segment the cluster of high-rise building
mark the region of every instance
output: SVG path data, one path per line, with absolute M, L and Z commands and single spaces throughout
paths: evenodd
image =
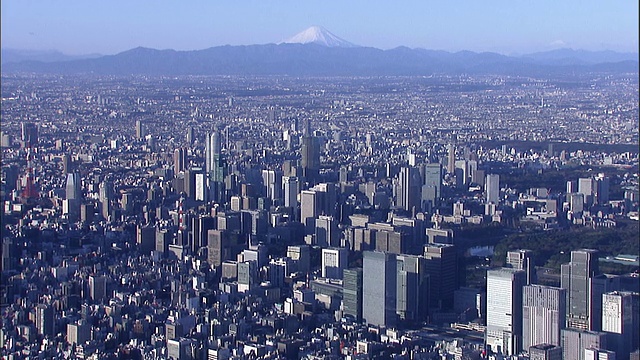
M 535 268 L 530 265 L 534 260 L 530 251 L 510 251 L 507 256 L 507 267 L 487 271 L 487 311 L 486 344 L 492 351 L 514 356 L 524 351 L 531 354 L 543 348 L 548 354 L 542 358 L 555 358 L 584 360 L 600 353 L 620 359 L 629 359 L 632 351 L 638 349 L 638 325 L 640 298 L 635 286 L 628 288 L 619 276 L 601 274 L 598 269 L 598 251 L 590 249 L 571 251 L 571 261 L 561 267 L 561 285 L 557 287 L 534 284 Z
M 621 132 L 634 122 L 626 88 L 609 78 L 593 96 L 594 103 L 625 93 L 603 114 L 550 93 L 542 106 L 536 101 L 537 92 L 563 85 L 534 81 L 535 90 L 511 84 L 496 85 L 497 78 L 385 79 L 389 91 L 367 92 L 376 79 L 342 79 L 339 85 L 325 79 L 229 79 L 211 78 L 147 79 L 111 79 L 75 78 L 69 85 L 59 78 L 32 80 L 3 76 L 2 123 L 2 261 L 0 353 L 5 358 L 160 358 L 183 359 L 275 358 L 470 358 L 522 356 L 544 359 L 628 358 L 637 349 L 638 277 L 600 274 L 596 250 L 574 250 L 569 264 L 563 265 L 557 286 L 539 284 L 534 252 L 510 249 L 504 268 L 489 268 L 481 260 L 482 279 L 468 279 L 465 266 L 475 239 L 473 235 L 459 236 L 459 230 L 505 228 L 511 231 L 564 231 L 576 226 L 616 227 L 618 221 L 637 221 L 638 202 L 637 151 L 631 148 L 638 136 Z M 570 147 L 558 141 L 544 148 L 514 143 L 513 139 L 550 140 L 542 132 L 519 137 L 525 131 L 512 121 L 514 116 L 540 118 L 538 126 L 559 122 L 558 136 L 577 141 L 595 137 L 564 117 L 572 106 L 571 117 L 592 119 L 600 130 L 608 124 L 619 131 L 601 145 L 610 146 L 606 152 Z M 521 177 L 585 165 L 599 168 L 562 181 L 562 189 L 537 186 L 522 188 L 508 182 L 515 173 Z M 459 88 L 479 83 L 494 87 L 499 97 L 470 87 L 461 97 Z M 484 110 L 489 119 L 476 118 Z

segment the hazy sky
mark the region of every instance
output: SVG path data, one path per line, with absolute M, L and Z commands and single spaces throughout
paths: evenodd
M 352 0 L 231 1 L 227 0 L 179 1 L 147 0 L 105 0 L 101 1 L 79 0 L 1 0 L 1 44 L 3 48 L 32 49 L 56 49 L 68 54 L 86 54 L 90 53 L 113 54 L 139 46 L 161 49 L 193 50 L 228 44 L 237 45 L 275 43 L 290 37 L 312 25 L 321 25 L 340 37 L 357 44 L 387 49 L 402 45 L 412 47 L 447 50 L 493 51 L 507 54 L 533 52 L 565 47 L 592 50 L 638 51 L 638 0 L 469 0 L 454 1 L 408 0 L 402 1 Z

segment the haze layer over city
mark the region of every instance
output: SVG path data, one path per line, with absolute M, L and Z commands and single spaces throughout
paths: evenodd
M 188 4 L 183 7 L 161 2 L 97 4 L 2 2 L 1 135 L 1 211 L 0 354 L 7 359 L 54 358 L 79 359 L 544 359 L 554 360 L 639 359 L 640 301 L 638 8 L 637 4 L 584 2 L 485 5 L 408 2 L 405 7 L 375 2 Z

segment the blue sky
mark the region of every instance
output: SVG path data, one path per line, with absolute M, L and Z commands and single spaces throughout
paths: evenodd
M 638 51 L 638 0 L 506 0 L 502 1 L 486 0 L 437 1 L 421 0 L 392 1 L 360 0 L 235 1 L 223 0 L 193 1 L 109 0 L 105 1 L 73 0 L 1 0 L 1 44 L 3 48 L 44 50 L 55 49 L 68 54 L 86 54 L 90 53 L 113 54 L 139 46 L 163 49 L 192 50 L 227 44 L 237 45 L 273 43 L 286 39 L 312 25 L 321 25 L 340 37 L 360 45 L 389 49 L 400 45 L 451 51 L 492 51 L 507 54 L 525 53 L 567 47 L 592 50 Z

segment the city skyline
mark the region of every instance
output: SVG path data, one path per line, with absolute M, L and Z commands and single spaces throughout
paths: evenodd
M 400 8 L 391 3 L 374 2 L 322 3 L 315 1 L 296 4 L 285 2 L 276 4 L 251 1 L 241 4 L 195 2 L 188 5 L 144 2 L 106 4 L 69 1 L 62 3 L 24 2 L 2 2 L 2 48 L 33 50 L 56 50 L 71 55 L 99 53 L 104 55 L 115 54 L 139 46 L 159 49 L 196 50 L 217 46 L 279 43 L 314 25 L 322 26 L 344 39 L 360 46 L 389 49 L 401 46 L 450 51 L 495 52 L 514 55 L 564 48 L 637 52 L 638 44 L 638 3 L 617 1 L 607 3 L 568 1 L 557 4 L 547 1 L 528 4 L 466 3 L 453 5 L 446 2 L 411 2 Z

